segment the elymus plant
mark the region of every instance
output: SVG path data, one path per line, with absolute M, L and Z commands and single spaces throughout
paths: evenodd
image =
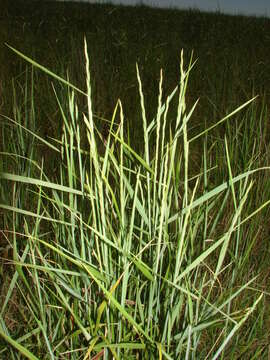
M 264 293 L 252 287 L 256 275 L 239 284 L 237 273 L 250 248 L 242 246 L 244 234 L 242 230 L 246 223 L 269 203 L 269 200 L 252 213 L 246 214 L 244 210 L 253 186 L 252 176 L 265 168 L 250 168 L 235 176 L 232 168 L 228 142 L 225 137 L 225 156 L 228 173 L 227 180 L 209 189 L 208 178 L 216 169 L 208 166 L 208 150 L 205 144 L 202 159 L 202 171 L 190 179 L 191 145 L 200 138 L 205 137 L 217 126 L 234 116 L 254 100 L 250 100 L 198 135 L 190 139 L 188 129 L 196 104 L 188 111 L 185 100 L 189 76 L 194 64 L 191 58 L 188 68 L 184 70 L 183 51 L 181 55 L 179 84 L 164 102 L 162 70 L 160 74 L 158 104 L 155 118 L 150 122 L 146 115 L 144 94 L 138 65 L 136 69 L 140 99 L 142 132 L 143 144 L 141 152 L 134 150 L 126 128 L 122 101 L 118 101 L 112 116 L 108 137 L 104 140 L 96 127 L 91 97 L 90 69 L 87 47 L 85 41 L 86 77 L 86 90 L 82 91 L 69 82 L 16 50 L 11 49 L 30 63 L 67 87 L 66 103 L 62 103 L 54 89 L 61 116 L 63 134 L 57 139 L 44 139 L 26 125 L 20 110 L 13 120 L 5 115 L 5 121 L 15 125 L 10 131 L 18 144 L 29 143 L 27 154 L 21 154 L 23 146 L 16 147 L 14 140 L 1 155 L 3 159 L 1 177 L 5 196 L 0 205 L 5 217 L 5 230 L 13 251 L 12 274 L 0 314 L 1 355 L 13 358 L 24 356 L 30 359 L 86 359 L 90 358 L 119 359 L 172 359 L 225 358 L 227 350 L 245 323 L 261 302 Z M 21 297 L 20 305 L 27 317 L 17 331 L 9 328 L 6 314 L 14 293 Z M 174 97 L 178 97 L 178 107 L 175 122 L 169 123 L 170 103 Z M 82 113 L 76 104 L 76 96 L 84 96 L 88 110 Z M 46 154 L 54 155 L 57 160 L 57 168 L 51 169 Z M 32 86 L 29 116 L 34 119 L 34 95 Z M 236 300 L 249 293 L 248 307 Z M 9 160 L 14 162 L 10 170 Z M 82 144 L 84 134 L 87 141 Z M 38 145 L 43 147 L 39 153 Z

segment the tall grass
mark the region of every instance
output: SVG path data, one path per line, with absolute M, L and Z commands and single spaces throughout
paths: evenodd
M 107 138 L 99 132 L 94 120 L 91 87 L 89 58 L 85 41 L 86 79 L 86 91 L 80 90 L 64 79 L 15 50 L 20 56 L 66 86 L 66 98 L 60 98 L 55 86 L 53 94 L 56 98 L 61 115 L 62 135 L 57 139 L 39 137 L 35 112 L 34 76 L 25 82 L 24 104 L 14 103 L 14 119 L 3 115 L 2 138 L 4 150 L 1 154 L 1 207 L 3 214 L 3 235 L 8 240 L 13 259 L 4 266 L 12 275 L 6 287 L 0 315 L 1 357 L 18 359 L 24 356 L 30 359 L 181 359 L 232 359 L 249 354 L 262 324 L 264 313 L 264 293 L 256 284 L 257 275 L 250 268 L 249 262 L 259 228 L 258 219 L 269 203 L 269 192 L 265 186 L 261 204 L 253 208 L 258 198 L 253 185 L 269 170 L 259 152 L 262 145 L 250 140 L 245 120 L 249 119 L 255 126 L 251 129 L 257 137 L 260 129 L 255 122 L 257 115 L 249 112 L 255 99 L 251 99 L 201 133 L 191 137 L 189 129 L 197 103 L 188 110 L 186 103 L 189 76 L 194 64 L 192 57 L 186 69 L 182 51 L 178 86 L 166 99 L 163 90 L 163 71 L 160 72 L 159 91 L 155 118 L 147 119 L 143 86 L 138 65 L 137 76 L 141 110 L 142 150 L 134 150 L 124 115 L 122 101 L 118 100 L 111 119 Z M 194 170 L 192 150 L 199 138 L 204 138 L 199 173 L 190 175 Z M 214 127 L 236 118 L 235 123 L 228 123 L 227 136 L 209 144 Z M 178 103 L 175 122 L 169 121 L 171 102 L 175 97 Z M 15 295 L 19 312 L 12 325 L 9 316 Z M 86 112 L 81 111 L 77 104 L 77 97 L 84 97 Z M 253 358 L 261 358 L 265 347 L 264 343 Z M 244 329 L 246 324 L 255 324 L 250 333 Z M 239 333 L 247 341 L 243 347 Z M 266 116 L 261 112 L 261 124 Z M 241 168 L 238 161 L 241 157 L 243 161 Z

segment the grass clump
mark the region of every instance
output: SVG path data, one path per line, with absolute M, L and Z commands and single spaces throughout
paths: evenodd
M 150 122 L 146 115 L 144 93 L 138 65 L 137 76 L 141 109 L 142 145 L 138 151 L 134 151 L 125 120 L 122 102 L 118 100 L 110 122 L 107 138 L 99 132 L 94 119 L 88 54 L 85 42 L 86 76 L 86 91 L 79 90 L 69 82 L 24 56 L 32 65 L 40 68 L 67 88 L 66 98 L 61 98 L 53 86 L 61 117 L 62 133 L 60 138 L 45 139 L 37 134 L 34 99 L 34 76 L 24 85 L 25 107 L 14 106 L 14 119 L 3 117 L 3 161 L 1 167 L 3 227 L 13 258 L 5 265 L 10 271 L 11 277 L 7 291 L 3 298 L 0 316 L 1 356 L 18 359 L 22 354 L 30 359 L 86 359 L 91 358 L 142 359 L 215 359 L 245 356 L 253 346 L 264 313 L 263 292 L 256 287 L 256 274 L 246 271 L 255 240 L 256 225 L 251 221 L 266 209 L 267 200 L 254 210 L 254 177 L 268 169 L 258 162 L 258 147 L 254 147 L 250 161 L 244 160 L 242 171 L 235 173 L 233 153 L 244 126 L 240 119 L 227 129 L 237 136 L 234 141 L 226 137 L 221 146 L 208 145 L 212 128 L 242 113 L 246 107 L 254 106 L 251 99 L 214 125 L 193 137 L 189 137 L 189 125 L 197 102 L 189 110 L 186 104 L 187 85 L 193 65 L 192 58 L 186 70 L 181 56 L 179 85 L 164 101 L 162 70 L 160 74 L 158 104 L 154 119 Z M 7 320 L 7 311 L 14 295 L 21 297 L 21 322 L 15 329 L 10 327 Z M 200 138 L 204 138 L 199 173 L 190 175 L 194 170 L 191 153 L 193 144 Z M 259 308 L 254 336 L 242 331 Z M 175 121 L 169 121 L 171 103 L 176 97 L 178 105 Z M 76 101 L 79 96 L 84 98 L 85 112 L 79 109 Z M 250 337 L 242 347 L 240 333 Z M 244 143 L 241 149 L 243 158 L 246 151 Z M 258 356 L 266 350 L 263 344 Z

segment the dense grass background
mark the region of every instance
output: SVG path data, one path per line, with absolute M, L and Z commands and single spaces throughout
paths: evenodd
M 268 60 L 270 40 L 269 36 L 270 20 L 265 18 L 253 18 L 187 11 L 152 9 L 145 7 L 132 8 L 120 6 L 68 3 L 40 2 L 38 6 L 33 2 L 17 2 L 7 7 L 7 16 L 1 15 L 1 66 L 0 71 L 2 79 L 7 79 L 2 86 L 14 76 L 22 78 L 25 64 L 7 49 L 3 43 L 6 42 L 49 68 L 57 69 L 57 73 L 66 74 L 67 68 L 71 80 L 78 86 L 84 82 L 83 72 L 78 71 L 83 61 L 81 45 L 85 35 L 89 45 L 95 113 L 106 117 L 114 106 L 118 98 L 125 98 L 125 106 L 126 116 L 132 121 L 138 114 L 136 91 L 136 82 L 135 61 L 139 64 L 144 82 L 146 101 L 150 114 L 155 110 L 160 67 L 164 69 L 166 80 L 165 94 L 172 90 L 178 77 L 180 50 L 184 49 L 186 56 L 190 56 L 192 49 L 198 62 L 193 72 L 188 96 L 191 104 L 200 96 L 199 110 L 197 114 L 199 123 L 213 121 L 217 117 L 248 99 L 254 94 L 269 96 L 269 65 Z M 55 126 L 54 109 L 50 109 L 44 96 L 47 84 L 42 75 L 38 82 L 42 96 L 36 96 L 47 105 L 41 107 L 44 122 Z M 10 94 L 3 92 L 8 100 Z
M 270 20 L 265 18 L 237 17 L 191 11 L 152 9 L 143 6 L 128 8 L 122 6 L 20 1 L 13 3 L 1 1 L 3 10 L 0 16 L 0 113 L 16 120 L 16 127 L 6 117 L 1 117 L 1 171 L 55 182 L 79 189 L 87 178 L 80 166 L 80 153 L 69 152 L 77 133 L 74 102 L 78 105 L 79 117 L 89 112 L 89 105 L 84 96 L 76 96 L 73 104 L 71 89 L 31 65 L 7 47 L 7 43 L 84 91 L 86 74 L 83 41 L 85 35 L 90 62 L 94 122 L 104 139 L 109 136 L 112 114 L 118 99 L 122 99 L 125 123 L 121 137 L 147 161 L 138 82 L 135 63 L 138 63 L 143 89 L 147 123 L 156 116 L 158 105 L 160 68 L 164 69 L 163 94 L 160 99 L 163 103 L 179 82 L 180 72 L 180 50 L 184 49 L 186 65 L 191 55 L 198 60 L 191 71 L 186 96 L 187 112 L 200 99 L 188 125 L 188 141 L 254 96 L 259 95 L 252 103 L 202 137 L 190 142 L 187 153 L 187 139 L 176 148 L 184 160 L 175 160 L 176 167 L 171 186 L 172 195 L 168 196 L 168 218 L 192 199 L 196 179 L 188 180 L 184 165 L 188 155 L 188 177 L 201 173 L 195 198 L 199 198 L 219 185 L 237 175 L 269 164 L 269 116 L 270 62 Z M 86 287 L 90 286 L 81 263 L 74 263 L 77 274 L 67 273 L 72 280 L 58 276 L 68 295 L 63 295 L 80 319 L 75 323 L 98 337 L 93 348 L 97 353 L 110 343 L 125 342 L 124 350 L 106 351 L 107 358 L 113 355 L 123 358 L 156 358 L 169 355 L 173 358 L 212 358 L 234 328 L 229 317 L 218 321 L 212 308 L 197 301 L 195 306 L 189 297 L 183 298 L 161 282 L 153 282 L 155 266 L 167 280 L 174 281 L 170 261 L 176 264 L 174 242 L 181 230 L 185 235 L 183 262 L 177 271 L 182 272 L 206 250 L 213 239 L 218 239 L 229 230 L 237 209 L 241 207 L 238 224 L 270 199 L 269 175 L 267 170 L 254 173 L 249 179 L 255 182 L 243 204 L 248 185 L 244 181 L 230 190 L 214 207 L 205 200 L 183 228 L 185 217 L 163 230 L 166 246 L 162 243 L 162 255 L 156 257 L 156 250 L 145 251 L 139 259 L 149 266 L 151 270 L 130 263 L 130 258 L 120 255 L 111 248 L 100 247 L 101 255 L 85 253 L 86 245 L 80 247 L 80 260 L 90 259 L 101 272 L 104 265 L 108 292 L 120 277 L 128 263 L 131 269 L 121 285 L 117 284 L 114 295 L 125 310 L 124 301 L 128 300 L 126 308 L 151 339 L 164 344 L 162 356 L 158 346 L 153 347 L 146 335 L 134 336 L 130 321 L 104 305 L 99 285 L 92 288 L 93 310 L 77 302 L 86 296 Z M 50 225 L 1 208 L 1 215 L 1 295 L 1 328 L 23 344 L 39 358 L 50 358 L 52 349 L 65 358 L 65 352 L 79 347 L 74 319 L 68 310 L 59 317 L 45 306 L 49 303 L 59 307 L 59 298 L 52 301 L 50 283 L 53 279 L 52 262 L 67 272 L 71 270 L 64 257 L 53 250 L 47 262 L 47 246 L 30 246 L 27 261 L 34 263 L 33 271 L 29 268 L 25 277 L 20 266 L 13 267 L 7 259 L 26 261 L 21 252 L 25 250 L 22 233 L 50 241 L 51 235 L 78 260 L 74 237 L 77 232 L 54 222 Z M 192 291 L 196 286 L 207 299 L 219 309 L 234 293 L 255 276 L 259 276 L 238 297 L 226 305 L 226 314 L 240 323 L 262 291 L 264 296 L 220 356 L 226 359 L 267 359 L 269 351 L 269 236 L 269 212 L 267 205 L 237 230 L 227 251 L 223 269 L 219 275 L 219 287 L 215 287 L 210 273 L 218 270 L 217 263 L 221 255 L 217 252 L 185 277 L 185 290 Z M 93 218 L 99 219 L 105 210 L 110 240 L 129 236 L 112 215 L 108 202 L 103 210 L 96 204 L 96 213 L 89 215 L 87 206 L 75 197 L 46 192 L 40 186 L 37 190 L 6 179 L 1 181 L 1 204 L 41 214 L 43 209 L 50 218 L 77 223 L 74 218 L 79 212 L 87 225 Z M 162 211 L 163 207 L 149 196 L 158 190 L 131 175 L 127 178 L 137 191 L 147 213 Z M 134 237 L 139 240 L 140 247 L 130 241 L 116 246 L 137 255 L 155 230 L 142 227 L 138 213 L 131 224 L 135 224 Z M 106 181 L 116 186 L 116 199 L 125 218 L 132 218 L 133 196 L 126 194 L 126 214 L 117 175 L 120 171 L 108 153 L 115 170 L 108 170 Z M 171 101 L 165 140 L 170 141 L 170 131 L 177 123 L 178 96 Z M 60 147 L 61 155 L 23 130 L 18 124 L 24 126 L 56 146 L 55 138 L 71 147 Z M 4 339 L 0 344 L 2 358 L 20 358 L 20 354 Z M 175 327 L 169 330 L 167 310 L 170 296 L 172 309 L 180 309 Z M 147 144 L 153 169 L 157 137 L 152 135 Z M 38 264 L 48 268 L 48 279 L 37 271 L 34 253 L 38 258 Z M 87 132 L 82 126 L 80 136 L 82 150 L 88 146 Z M 150 309 L 137 301 L 140 296 L 153 303 L 154 321 Z M 128 155 L 124 160 L 125 167 L 139 171 Z M 82 228 L 86 244 L 94 244 L 91 233 Z M 97 320 L 99 305 L 107 308 L 100 324 Z M 116 156 L 120 165 L 123 148 L 115 142 Z M 99 193 L 101 185 L 108 188 L 92 178 L 93 191 Z M 102 140 L 97 139 L 98 150 L 104 155 L 106 151 Z M 101 264 L 100 257 L 115 259 L 109 264 Z M 141 172 L 148 181 L 146 167 L 142 164 Z M 109 169 L 103 157 L 98 159 L 104 168 Z M 26 295 L 34 284 L 33 297 Z M 69 353 L 70 358 L 79 359 L 77 353 Z M 82 315 L 82 311 L 89 311 L 87 321 Z M 43 302 L 40 294 L 48 286 Z M 74 177 L 74 168 L 82 171 Z M 132 287 L 126 287 L 130 275 Z M 188 337 L 192 325 L 196 331 Z M 105 332 L 102 323 L 110 324 Z M 115 322 L 120 333 L 112 329 Z M 85 335 L 84 352 L 88 346 Z M 67 122 L 62 123 L 66 113 Z M 29 338 L 20 338 L 27 333 Z

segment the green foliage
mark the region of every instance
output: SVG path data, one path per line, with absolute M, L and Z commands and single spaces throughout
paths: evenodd
M 35 60 L 14 44 L 8 47 L 29 65 L 12 83 L 12 102 L 5 98 L 5 114 L 1 115 L 0 209 L 2 213 L 1 226 L 1 251 L 4 255 L 1 274 L 4 286 L 1 293 L 0 330 L 0 358 L 55 359 L 85 359 L 97 357 L 121 359 L 220 359 L 247 358 L 266 359 L 268 342 L 265 325 L 269 316 L 265 310 L 269 301 L 263 280 L 269 266 L 267 236 L 268 205 L 270 200 L 268 132 L 267 123 L 268 114 L 266 100 L 254 96 L 255 87 L 241 99 L 232 80 L 235 74 L 230 66 L 224 77 L 208 83 L 214 86 L 203 93 L 213 106 L 212 110 L 206 107 L 203 117 L 210 114 L 215 115 L 215 120 L 198 125 L 204 99 L 199 101 L 189 94 L 189 82 L 199 70 L 191 55 L 189 64 L 185 67 L 183 50 L 179 59 L 171 50 L 172 62 L 176 61 L 179 74 L 172 79 L 169 74 L 174 65 L 166 63 L 166 76 L 159 70 L 159 81 L 154 81 L 148 66 L 152 65 L 154 72 L 166 61 L 166 51 L 147 48 L 150 37 L 145 36 L 145 47 L 137 48 L 138 63 L 132 62 L 128 44 L 142 43 L 135 31 L 123 31 L 120 18 L 128 22 L 126 7 L 93 6 L 100 19 L 99 36 L 109 37 L 106 21 L 111 18 L 113 45 L 107 49 L 105 41 L 103 49 L 110 58 L 106 64 L 97 65 L 102 56 L 96 56 L 101 49 L 91 41 L 91 32 L 86 35 L 83 52 L 80 40 L 72 41 L 66 56 L 57 61 L 49 60 L 50 67 L 38 60 L 43 48 L 35 48 Z M 145 18 L 134 18 L 145 35 L 151 32 L 151 41 L 161 42 L 163 35 L 172 46 L 170 37 L 164 29 L 164 12 L 137 7 L 136 12 L 144 11 Z M 209 20 L 234 22 L 231 17 L 193 13 L 194 23 L 185 41 L 199 44 L 204 35 L 214 43 L 216 39 L 203 31 Z M 108 65 L 110 72 L 118 55 L 124 62 L 105 84 L 96 70 Z M 110 102 L 116 104 L 111 116 L 107 121 L 110 104 L 97 96 L 100 90 L 105 96 L 112 89 Z M 65 74 L 65 60 L 69 58 L 76 60 L 77 70 Z M 169 12 L 171 28 L 176 23 L 177 13 Z M 161 24 L 160 36 L 156 31 L 155 21 Z M 151 23 L 147 22 L 148 13 L 156 16 Z M 133 94 L 130 98 L 123 90 L 130 88 Z M 240 106 L 228 99 L 244 100 Z M 159 62 L 152 59 L 158 55 L 164 59 Z M 84 61 L 85 73 L 78 71 Z M 84 29 L 90 26 L 85 15 Z M 55 114 L 49 125 L 46 117 Z M 60 41 L 58 57 L 63 53 Z M 90 48 L 91 64 L 88 55 L 87 43 Z M 189 12 L 184 12 L 184 19 L 188 19 Z M 218 97 L 227 93 L 225 100 Z M 63 9 L 59 3 L 54 9 Z

